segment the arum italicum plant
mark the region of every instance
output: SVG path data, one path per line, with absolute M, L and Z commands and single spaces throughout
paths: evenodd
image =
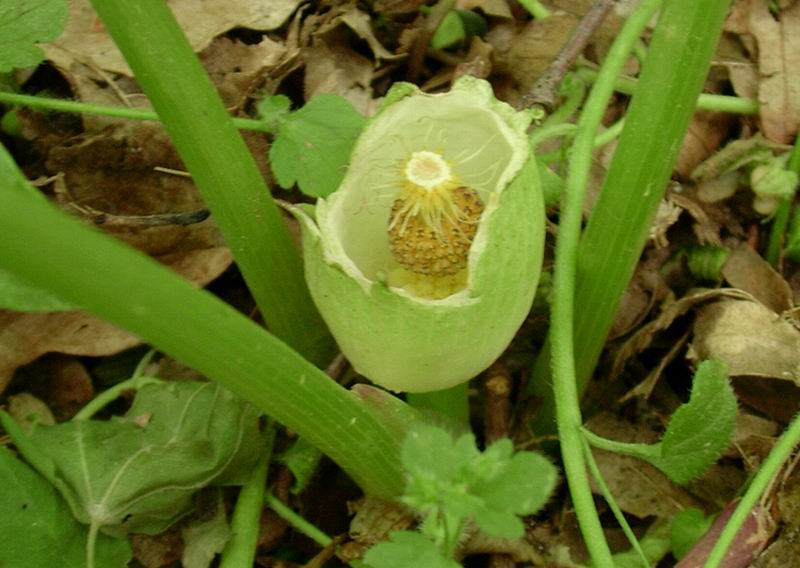
M 545 218 L 536 169 L 526 136 L 531 116 L 495 99 L 488 82 L 464 76 L 445 94 L 426 94 L 405 83 L 394 87 L 382 109 L 366 126 L 353 151 L 347 173 L 337 191 L 317 203 L 314 217 L 294 208 L 303 228 L 305 271 L 312 296 L 341 349 L 356 370 L 378 384 L 394 391 L 425 392 L 443 389 L 465 382 L 489 366 L 509 343 L 530 308 L 538 280 L 543 250 Z

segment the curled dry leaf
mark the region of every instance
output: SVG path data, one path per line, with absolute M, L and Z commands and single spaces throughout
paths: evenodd
M 694 326 L 694 337 L 689 356 L 696 361 L 717 357 L 727 365 L 731 377 L 744 376 L 780 379 L 800 384 L 800 331 L 763 305 L 754 301 L 726 300 L 705 306 L 699 310 Z
M 776 18 L 770 11 L 768 3 L 761 0 L 749 0 L 748 24 L 750 33 L 755 37 L 758 48 L 758 66 L 760 79 L 758 90 L 758 98 L 760 105 L 760 115 L 764 132 L 767 138 L 775 142 L 787 144 L 792 142 L 800 124 L 800 41 L 797 30 L 800 25 L 800 3 L 795 2 L 791 5 L 782 8 Z
M 746 291 L 768 308 L 779 314 L 791 308 L 792 304 L 793 293 L 789 285 L 778 272 L 774 270 L 770 264 L 752 248 L 746 244 L 742 244 L 732 251 L 721 271 L 723 276 L 734 288 Z
M 264 31 L 273 30 L 283 25 L 302 2 L 298 0 L 205 0 L 201 3 L 194 0 L 170 0 L 169 5 L 186 34 L 194 50 L 198 52 L 207 47 L 214 38 L 234 28 L 243 28 Z M 70 18 L 66 29 L 57 41 L 44 47 L 47 57 L 58 64 L 63 63 L 67 59 L 72 59 L 103 70 L 132 77 L 131 70 L 107 33 L 102 23 L 92 8 L 89 0 L 70 0 Z

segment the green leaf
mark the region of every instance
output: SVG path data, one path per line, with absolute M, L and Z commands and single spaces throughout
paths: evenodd
M 670 550 L 669 543 L 669 522 L 658 518 L 648 529 L 646 533 L 639 543 L 642 550 L 649 563 L 650 566 L 656 566 L 667 555 Z M 614 568 L 642 568 L 643 564 L 643 560 L 639 553 L 632 548 L 622 553 L 614 554 L 613 558 L 614 564 Z
M 78 308 L 47 292 L 29 285 L 7 271 L 0 269 L 0 309 L 6 309 L 25 312 L 46 312 L 74 310 Z
M 297 494 L 302 493 L 315 472 L 322 456 L 321 452 L 303 438 L 299 438 L 293 445 L 283 452 L 277 457 L 277 461 L 287 466 L 292 473 L 295 481 L 291 489 L 292 493 Z
M 109 534 L 122 535 L 132 531 L 153 534 L 160 532 L 191 511 L 193 494 L 207 485 L 237 484 L 246 477 L 257 458 L 260 439 L 257 414 L 254 409 L 215 383 L 175 382 L 146 385 L 139 390 L 133 404 L 124 417 L 115 417 L 108 421 L 74 421 L 53 426 L 38 426 L 27 436 L 6 414 L 0 414 L 0 420 L 27 461 L 56 487 L 69 504 L 75 517 L 82 522 L 101 526 Z
M 428 516 L 424 530 L 433 536 L 440 533 L 440 527 L 430 526 L 440 518 L 448 518 L 448 526 L 458 526 L 468 518 L 473 518 L 479 527 L 488 534 L 508 538 L 518 538 L 523 535 L 524 527 L 518 516 L 533 514 L 544 506 L 555 487 L 558 475 L 555 468 L 544 456 L 531 452 L 513 452 L 513 444 L 507 438 L 494 443 L 483 452 L 478 451 L 472 434 L 464 434 L 456 440 L 445 430 L 429 426 L 414 428 L 403 445 L 402 461 L 410 478 L 402 501 Z
M 48 482 L 11 454 L 7 449 L 0 447 L 0 501 L 3 505 L 3 513 L 0 517 L 0 566 L 19 568 L 38 568 L 46 566 L 85 566 L 88 529 L 73 518 L 67 505 Z M 99 535 L 95 548 L 97 565 L 109 568 L 121 568 L 127 565 L 132 555 L 128 540 L 119 540 Z
M 713 516 L 706 517 L 702 511 L 696 508 L 688 508 L 677 513 L 672 520 L 670 527 L 670 542 L 672 554 L 679 560 L 685 556 L 702 536 L 706 533 L 711 526 L 713 521 Z
M 664 472 L 673 481 L 682 485 L 699 476 L 717 460 L 732 440 L 737 412 L 737 401 L 732 388 L 729 382 L 725 365 L 717 360 L 706 360 L 699 365 L 694 377 L 690 400 L 675 411 L 660 444 L 660 457 L 650 457 L 649 461 Z
M 63 32 L 68 16 L 68 3 L 64 0 L 0 0 L 0 72 L 9 72 L 16 68 L 31 67 L 41 62 L 44 57 L 43 52 L 35 44 L 54 40 Z
M 583 434 L 592 446 L 642 459 L 659 468 L 675 483 L 684 484 L 699 476 L 717 460 L 732 440 L 737 412 L 737 400 L 728 381 L 726 366 L 721 362 L 713 359 L 702 362 L 695 373 L 690 400 L 675 411 L 661 442 L 655 444 L 627 443 L 603 438 L 584 428 Z
M 203 493 L 200 506 L 201 514 L 190 520 L 181 530 L 184 547 L 181 561 L 183 568 L 208 568 L 216 555 L 222 552 L 231 535 L 231 530 L 227 521 L 222 492 L 218 489 L 212 489 L 209 494 Z
M 275 95 L 264 99 L 258 102 L 256 106 L 258 114 L 266 126 L 269 132 L 275 132 L 283 122 L 289 114 L 291 106 L 291 101 L 286 95 Z
M 390 542 L 383 542 L 376 545 L 366 552 L 363 559 L 369 568 L 407 568 L 411 566 L 416 566 L 428 568 L 460 568 L 459 564 L 451 559 L 444 557 L 434 543 L 419 533 L 408 531 L 395 531 L 390 534 Z
M 435 32 L 431 40 L 431 48 L 435 50 L 440 50 L 458 44 L 475 35 L 480 35 L 486 32 L 488 27 L 486 21 L 477 13 L 467 10 L 453 10 L 448 12 Z
M 279 184 L 288 190 L 296 183 L 304 194 L 313 197 L 325 197 L 337 189 L 343 178 L 355 141 L 367 121 L 344 98 L 330 94 L 321 94 L 311 100 L 301 109 L 285 117 L 279 126 L 277 135 L 269 151 L 272 170 Z

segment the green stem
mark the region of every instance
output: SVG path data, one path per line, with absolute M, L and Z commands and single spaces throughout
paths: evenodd
M 86 545 L 86 564 L 87 568 L 95 568 L 96 564 L 96 554 L 97 538 L 99 533 L 100 525 L 95 521 L 93 521 L 89 526 Z
M 405 422 L 381 419 L 356 395 L 343 388 L 276 337 L 206 291 L 198 290 L 158 262 L 114 239 L 80 223 L 54 208 L 28 185 L 4 148 L 0 148 L 0 266 L 33 286 L 49 291 L 127 330 L 220 383 L 263 410 L 267 414 L 298 433 L 340 465 L 368 493 L 391 498 L 402 491 L 404 482 L 399 451 L 405 434 Z
M 469 383 L 465 382 L 444 390 L 422 393 L 407 393 L 406 399 L 410 406 L 415 409 L 432 411 L 452 419 L 461 425 L 469 426 L 469 401 L 468 397 Z
M 744 495 L 719 536 L 706 561 L 704 568 L 717 568 L 723 560 L 729 548 L 746 519 L 772 480 L 777 474 L 781 466 L 789 457 L 795 447 L 800 441 L 800 415 L 796 415 L 789 427 L 780 438 L 758 471 Z
M 734 114 L 757 115 L 759 111 L 759 105 L 757 101 L 740 97 L 702 93 L 697 96 L 695 105 L 698 110 L 703 110 L 730 113 Z M 633 95 L 640 81 L 629 77 L 620 77 L 615 81 L 614 90 L 624 94 Z M 586 81 L 594 81 L 598 71 L 583 67 L 576 72 Z
M 95 115 L 141 121 L 160 121 L 158 114 L 154 111 L 143 109 L 136 109 L 127 107 L 102 105 L 66 100 L 4 92 L 0 92 L 0 103 L 53 111 L 78 114 Z M 269 133 L 268 125 L 264 121 L 253 119 L 232 117 L 232 122 L 239 129 Z
M 89 402 L 71 419 L 74 420 L 86 420 L 90 419 L 98 412 L 106 406 L 121 396 L 124 391 L 137 391 L 147 384 L 158 384 L 164 382 L 158 378 L 143 376 L 135 376 L 130 379 L 123 381 L 104 391 Z
M 650 568 L 650 563 L 645 553 L 627 521 L 623 513 L 606 483 L 602 474 L 595 460 L 590 447 L 588 441 L 584 438 L 582 443 L 584 454 L 589 470 L 606 501 L 629 542 L 638 555 L 642 560 L 645 568 Z
M 791 211 L 792 199 L 782 200 L 775 214 L 770 233 L 766 255 L 767 261 L 773 266 L 778 266 L 783 246 L 783 242 Z M 796 173 L 800 174 L 800 136 L 798 136 L 787 164 L 787 169 Z
M 595 506 L 586 470 L 580 429 L 582 420 L 576 374 L 574 335 L 574 309 L 578 247 L 581 231 L 583 203 L 592 159 L 593 142 L 613 90 L 615 77 L 620 73 L 633 46 L 661 4 L 660 0 L 643 0 L 629 18 L 611 48 L 585 104 L 578 122 L 578 129 L 569 157 L 568 173 L 560 215 L 554 273 L 554 295 L 550 333 L 553 377 L 553 399 L 555 403 L 557 424 L 565 473 L 583 537 L 595 567 L 613 567 L 613 560 Z
M 621 299 L 644 249 L 654 217 L 661 202 L 680 147 L 695 108 L 730 0 L 718 0 L 699 3 L 689 0 L 669 0 L 664 5 L 637 88 L 625 118 L 625 125 L 601 191 L 580 241 L 576 271 L 577 279 L 574 314 L 581 316 L 574 321 L 574 338 L 577 356 L 575 367 L 578 393 L 584 392 L 598 360 Z M 552 432 L 556 401 L 550 390 L 549 340 L 537 360 L 528 392 L 542 399 L 533 427 L 540 436 Z
M 238 568 L 253 565 L 255 559 L 266 486 L 267 477 L 275 436 L 275 429 L 274 425 L 270 419 L 266 427 L 264 439 L 264 449 L 248 481 L 241 488 L 231 522 L 231 538 L 226 545 L 221 557 L 220 568 Z
M 300 256 L 292 242 L 282 217 L 248 149 L 233 123 L 218 94 L 164 0 L 139 0 L 135 2 L 121 2 L 117 0 L 92 0 L 92 4 L 134 73 L 138 82 L 154 107 L 221 230 L 260 309 L 263 317 L 274 333 L 318 366 L 325 366 L 334 356 L 334 343 L 312 302 L 304 281 Z
M 539 20 L 547 18 L 550 14 L 550 11 L 538 0 L 518 0 L 519 2 L 534 18 Z
M 281 501 L 269 493 L 265 495 L 265 502 L 276 514 L 291 524 L 297 530 L 324 548 L 332 543 L 334 540 L 318 528 L 304 519 Z
M 593 144 L 594 149 L 601 148 L 615 139 L 620 136 L 624 126 L 624 119 L 620 119 L 595 137 Z M 540 144 L 545 139 L 558 136 L 573 137 L 576 131 L 575 125 L 569 124 L 563 124 L 552 127 L 551 130 L 536 138 L 536 144 Z M 563 154 L 563 149 L 559 149 L 554 151 L 537 155 L 537 161 L 548 163 L 561 159 Z M 534 140 L 533 134 L 529 139 Z M 559 126 L 564 128 L 558 128 Z

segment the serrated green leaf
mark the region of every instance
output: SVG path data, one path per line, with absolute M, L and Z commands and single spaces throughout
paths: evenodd
M 0 0 L 0 72 L 9 72 L 16 68 L 35 66 L 42 61 L 44 54 L 36 44 L 54 40 L 63 32 L 68 16 L 68 5 L 66 0 Z
M 296 184 L 304 194 L 313 197 L 325 197 L 336 190 L 343 178 L 354 144 L 366 121 L 344 98 L 330 94 L 321 94 L 311 100 L 301 109 L 285 117 L 278 129 L 278 133 L 269 151 L 272 170 L 279 184 L 287 190 Z
M 408 531 L 398 531 L 390 533 L 390 541 L 379 543 L 365 553 L 363 560 L 369 568 L 407 568 L 411 566 L 430 568 L 460 568 L 459 564 L 451 559 L 444 557 L 434 543 L 419 533 Z
M 43 290 L 30 286 L 6 270 L 0 270 L 0 309 L 6 309 L 24 312 L 49 312 L 74 310 L 78 308 Z
M 727 376 L 727 369 L 723 363 L 717 360 L 707 360 L 700 364 L 695 374 L 690 400 L 675 411 L 660 444 L 660 456 L 647 458 L 651 463 L 660 469 L 673 481 L 680 484 L 685 483 L 699 476 L 717 460 L 730 443 L 734 432 L 737 409 L 737 401 Z
M 519 515 L 528 515 L 536 513 L 544 506 L 551 496 L 556 486 L 558 476 L 556 468 L 542 455 L 531 452 L 518 452 L 507 462 L 498 474 L 473 487 L 473 492 L 484 500 L 488 506 L 495 509 L 509 511 Z
M 82 522 L 102 526 L 106 532 L 121 535 L 132 531 L 153 534 L 162 531 L 191 510 L 193 493 L 208 485 L 234 484 L 245 478 L 257 458 L 260 439 L 257 413 L 252 407 L 214 383 L 175 382 L 147 385 L 138 391 L 135 401 L 124 417 L 116 417 L 106 422 L 91 420 L 36 427 L 28 437 L 5 413 L 0 419 L 26 460 L 56 487 L 69 504 L 75 517 Z
M 0 566 L 12 568 L 40 568 L 46 566 L 85 566 L 88 529 L 73 518 L 67 505 L 48 482 L 4 448 L 0 446 L 0 501 L 3 505 L 3 512 L 0 516 Z M 99 535 L 95 549 L 97 565 L 109 568 L 121 568 L 127 565 L 132 555 L 129 542 Z
M 696 508 L 688 508 L 677 513 L 673 518 L 670 527 L 670 544 L 672 554 L 679 560 L 683 558 L 706 532 L 711 526 L 713 520 L 712 516 L 706 517 L 702 511 Z

